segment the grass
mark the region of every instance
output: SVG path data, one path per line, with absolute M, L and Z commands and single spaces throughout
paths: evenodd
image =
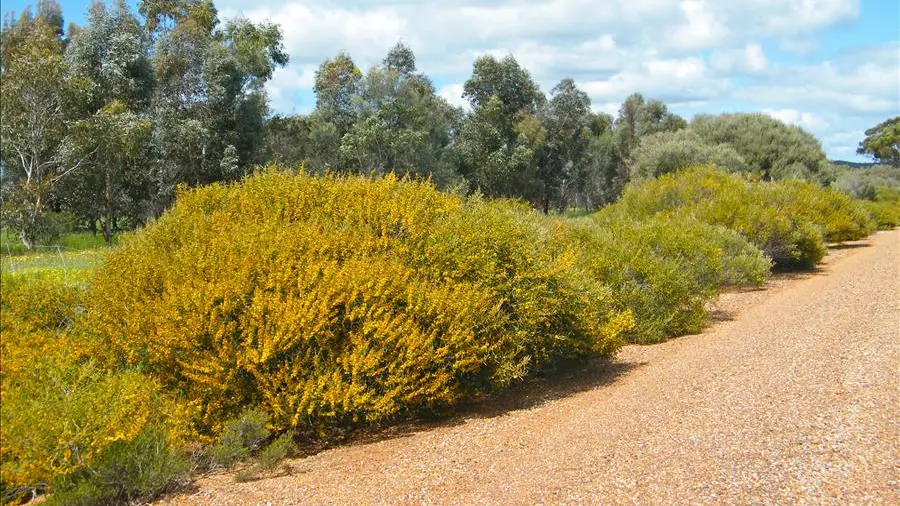
M 0 269 L 4 276 L 25 277 L 54 277 L 71 282 L 85 282 L 95 268 L 101 264 L 105 255 L 111 249 L 105 245 L 102 236 L 88 233 L 72 233 L 61 236 L 58 245 L 38 245 L 31 251 L 25 250 L 15 237 L 6 230 L 0 233 Z
M 57 251 L 47 251 L 22 255 L 4 256 L 0 262 L 0 269 L 5 275 L 16 276 L 26 276 L 50 274 L 60 275 L 67 278 L 71 276 L 75 280 L 84 278 L 102 262 L 106 248 L 89 250 L 73 251 L 61 249 Z
M 39 245 L 35 246 L 35 251 L 27 251 L 16 236 L 8 230 L 2 230 L 0 233 L 0 255 L 5 257 L 23 255 L 31 255 L 42 252 L 55 251 L 58 246 L 61 250 L 76 251 L 105 248 L 106 246 L 102 234 L 94 234 L 87 232 L 75 232 L 63 234 L 51 245 Z M 113 236 L 113 247 L 118 244 L 118 236 Z

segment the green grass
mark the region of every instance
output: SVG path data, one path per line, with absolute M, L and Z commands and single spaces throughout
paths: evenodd
M 0 232 L 0 254 L 4 257 L 23 255 L 32 255 L 36 253 L 45 253 L 51 251 L 55 252 L 57 245 L 61 250 L 72 251 L 76 251 L 96 249 L 106 247 L 102 234 L 92 234 L 88 232 L 75 232 L 63 234 L 51 245 L 37 245 L 33 251 L 26 250 L 20 241 L 13 233 L 8 230 L 4 230 Z M 113 236 L 113 246 L 117 246 L 119 237 L 120 236 Z
M 40 246 L 30 252 L 7 250 L 4 243 L 0 255 L 0 271 L 4 277 L 53 278 L 68 282 L 86 282 L 95 268 L 101 264 L 106 253 L 110 250 L 103 242 L 102 236 L 97 240 L 90 234 L 70 234 L 62 238 L 60 246 Z M 5 240 L 8 234 L 3 233 Z

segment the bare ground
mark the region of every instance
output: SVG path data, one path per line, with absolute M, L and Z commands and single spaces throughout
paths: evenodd
M 548 504 L 900 504 L 900 230 L 879 233 L 867 241 L 834 249 L 818 273 L 776 276 L 766 290 L 725 294 L 716 305 L 716 323 L 703 333 L 657 345 L 625 347 L 614 361 L 597 361 L 556 377 L 539 379 L 446 422 L 405 424 L 364 440 L 289 462 L 279 474 L 250 483 L 237 483 L 229 473 L 200 478 L 191 489 L 157 504 L 192 505 L 442 504 L 477 505 Z

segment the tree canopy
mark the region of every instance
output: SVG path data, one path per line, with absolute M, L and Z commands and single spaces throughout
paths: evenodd
M 107 238 L 120 229 L 139 226 L 167 209 L 179 185 L 199 185 L 242 178 L 261 164 L 276 163 L 289 170 L 380 175 L 386 173 L 431 180 L 439 187 L 521 199 L 543 211 L 598 207 L 616 200 L 629 180 L 653 177 L 696 164 L 711 164 L 727 170 L 753 172 L 766 179 L 809 179 L 825 184 L 835 177 L 818 141 L 806 131 L 761 114 L 700 115 L 689 123 L 661 101 L 635 93 L 625 98 L 616 116 L 593 112 L 591 100 L 572 78 L 563 78 L 546 93 L 513 55 L 476 57 L 461 94 L 471 109 L 454 107 L 438 93 L 430 78 L 420 71 L 413 48 L 401 42 L 390 48 L 380 62 L 362 70 L 349 53 L 339 53 L 321 63 L 314 77 L 315 108 L 307 114 L 271 114 L 265 85 L 288 60 L 278 24 L 221 17 L 212 0 L 141 0 L 135 13 L 124 0 L 92 4 L 84 26 L 66 26 L 56 0 L 40 0 L 35 11 L 7 17 L 0 35 L 2 99 L 3 226 L 16 232 L 27 245 L 36 242 L 58 212 L 73 216 L 82 228 L 102 231 Z M 885 163 L 898 164 L 898 117 L 869 129 L 859 151 Z
M 900 116 L 888 119 L 887 120 L 865 131 L 866 138 L 860 142 L 857 152 L 859 154 L 872 156 L 877 162 L 894 166 L 900 166 Z

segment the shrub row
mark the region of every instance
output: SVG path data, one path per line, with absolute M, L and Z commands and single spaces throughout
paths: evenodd
M 825 243 L 861 239 L 875 230 L 875 224 L 868 213 L 844 194 L 808 183 L 793 181 L 769 182 L 755 182 L 744 179 L 741 175 L 724 173 L 711 167 L 697 167 L 643 182 L 627 188 L 620 201 L 602 213 L 612 220 L 628 217 L 639 219 L 650 217 L 658 214 L 688 216 L 713 225 L 719 225 L 736 231 L 759 248 L 778 265 L 786 267 L 812 268 L 823 258 L 826 252 Z
M 622 308 L 631 311 L 635 317 L 635 327 L 629 334 L 630 341 L 643 343 L 656 342 L 669 337 L 699 331 L 707 321 L 706 305 L 724 286 L 745 287 L 761 285 L 769 275 L 770 261 L 756 248 L 737 233 L 687 217 L 673 216 L 656 216 L 646 220 L 635 220 L 619 217 L 611 219 L 609 213 L 599 213 L 588 219 L 569 222 L 562 242 L 579 252 L 578 264 L 587 275 L 610 287 L 614 292 L 613 300 Z
M 766 280 L 772 259 L 784 265 L 813 265 L 824 253 L 824 242 L 860 238 L 873 228 L 867 214 L 843 195 L 796 182 L 762 183 L 700 167 L 631 186 L 620 202 L 584 219 L 545 217 L 513 201 L 487 201 L 438 192 L 427 183 L 382 179 L 293 176 L 272 169 L 235 185 L 217 185 L 181 192 L 175 206 L 153 225 L 126 239 L 97 272 L 89 288 L 64 278 L 3 276 L 2 333 L 2 491 L 4 500 L 23 498 L 30 492 L 52 490 L 50 504 L 98 504 L 153 495 L 180 481 L 192 466 L 227 466 L 252 455 L 259 461 L 240 475 L 250 480 L 296 450 L 290 430 L 327 431 L 335 427 L 377 422 L 450 407 L 568 359 L 611 354 L 624 342 L 651 342 L 698 330 L 707 322 L 707 304 L 725 286 L 758 286 Z M 208 443 L 219 440 L 189 462 L 184 449 L 189 442 Z
M 196 427 L 203 433 L 218 433 L 223 421 L 246 406 L 258 406 L 273 415 L 272 428 L 320 427 L 378 421 L 421 411 L 438 410 L 507 384 L 560 359 L 612 353 L 633 325 L 631 313 L 617 308 L 607 287 L 572 270 L 575 255 L 551 246 L 552 235 L 537 215 L 512 202 L 471 200 L 438 192 L 430 184 L 384 179 L 294 176 L 272 170 L 237 185 L 214 185 L 182 193 L 174 206 L 159 221 L 124 242 L 97 274 L 91 293 L 91 309 L 84 325 L 111 351 L 110 362 L 140 367 L 202 409 Z

